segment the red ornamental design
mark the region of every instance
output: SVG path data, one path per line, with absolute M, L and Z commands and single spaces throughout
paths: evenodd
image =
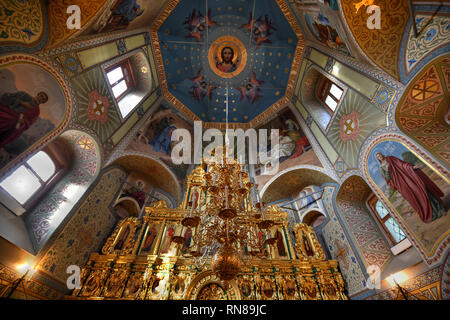
M 87 110 L 87 113 L 90 120 L 95 120 L 100 121 L 103 125 L 108 119 L 108 114 L 107 114 L 110 104 L 107 97 L 100 95 L 96 89 L 89 93 L 89 102 Z
M 350 114 L 344 115 L 341 117 L 340 122 L 340 138 L 345 142 L 349 140 L 355 140 L 359 134 L 360 130 L 359 129 L 359 115 L 356 111 L 352 111 Z

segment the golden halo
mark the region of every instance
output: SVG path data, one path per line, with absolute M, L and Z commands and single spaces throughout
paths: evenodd
M 242 72 L 245 67 L 247 60 L 247 55 L 246 48 L 240 40 L 233 36 L 227 36 L 229 35 L 217 38 L 210 47 L 208 53 L 208 58 L 211 69 L 218 75 L 224 78 L 231 78 L 237 75 Z M 222 62 L 221 55 L 222 50 L 226 47 L 230 47 L 234 52 L 234 56 L 232 62 L 236 64 L 236 69 L 231 72 L 225 72 L 221 70 L 217 67 L 217 61 Z M 218 59 L 216 62 L 216 58 Z

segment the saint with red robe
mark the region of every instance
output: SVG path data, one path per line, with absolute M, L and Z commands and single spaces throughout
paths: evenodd
M 5 93 L 0 98 L 0 148 L 1 148 L 19 138 L 21 134 L 31 126 L 39 117 L 40 112 L 39 105 L 48 101 L 48 95 L 44 92 L 39 92 L 36 97 L 32 97 L 28 93 L 21 91 L 14 93 Z
M 423 222 L 428 223 L 442 216 L 445 210 L 441 199 L 444 195 L 440 188 L 417 166 L 393 156 L 385 156 L 380 152 L 376 152 L 375 157 L 380 164 L 380 171 L 387 184 L 390 188 L 399 192 L 402 196 L 412 207 L 416 211 Z

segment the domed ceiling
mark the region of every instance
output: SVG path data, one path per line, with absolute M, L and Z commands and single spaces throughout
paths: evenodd
M 284 1 L 268 0 L 231 0 L 226 2 L 215 0 L 174 0 L 169 3 L 152 26 L 152 38 L 160 68 L 159 71 L 164 97 L 192 120 L 201 120 L 215 126 L 226 121 L 226 101 L 228 92 L 228 122 L 255 124 L 279 109 L 292 97 L 294 85 L 304 44 L 304 40 L 296 20 Z

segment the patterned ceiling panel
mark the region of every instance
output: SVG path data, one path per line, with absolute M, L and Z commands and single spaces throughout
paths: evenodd
M 378 66 L 396 79 L 400 79 L 398 64 L 400 48 L 402 39 L 410 14 L 408 8 L 408 1 L 394 0 L 360 1 L 341 1 L 342 10 L 345 18 L 354 38 L 364 53 Z M 371 29 L 367 28 L 367 21 L 370 15 L 366 13 L 367 6 L 375 3 L 378 7 L 379 5 L 382 15 L 380 29 Z
M 16 50 L 30 51 L 39 50 L 44 45 L 48 35 L 48 25 L 46 21 L 46 14 L 45 5 L 43 0 L 28 1 L 18 0 L 0 0 L 0 52 Z
M 450 76 L 450 56 L 447 55 L 436 60 L 423 69 L 409 85 L 396 110 L 396 121 L 400 129 L 429 151 L 446 165 L 450 168 L 450 125 L 449 112 L 450 98 L 449 94 Z
M 348 90 L 335 118 L 330 126 L 327 136 L 329 140 L 350 168 L 355 168 L 358 166 L 359 152 L 361 146 L 365 140 L 375 129 L 386 126 L 386 115 L 374 105 L 352 90 Z

